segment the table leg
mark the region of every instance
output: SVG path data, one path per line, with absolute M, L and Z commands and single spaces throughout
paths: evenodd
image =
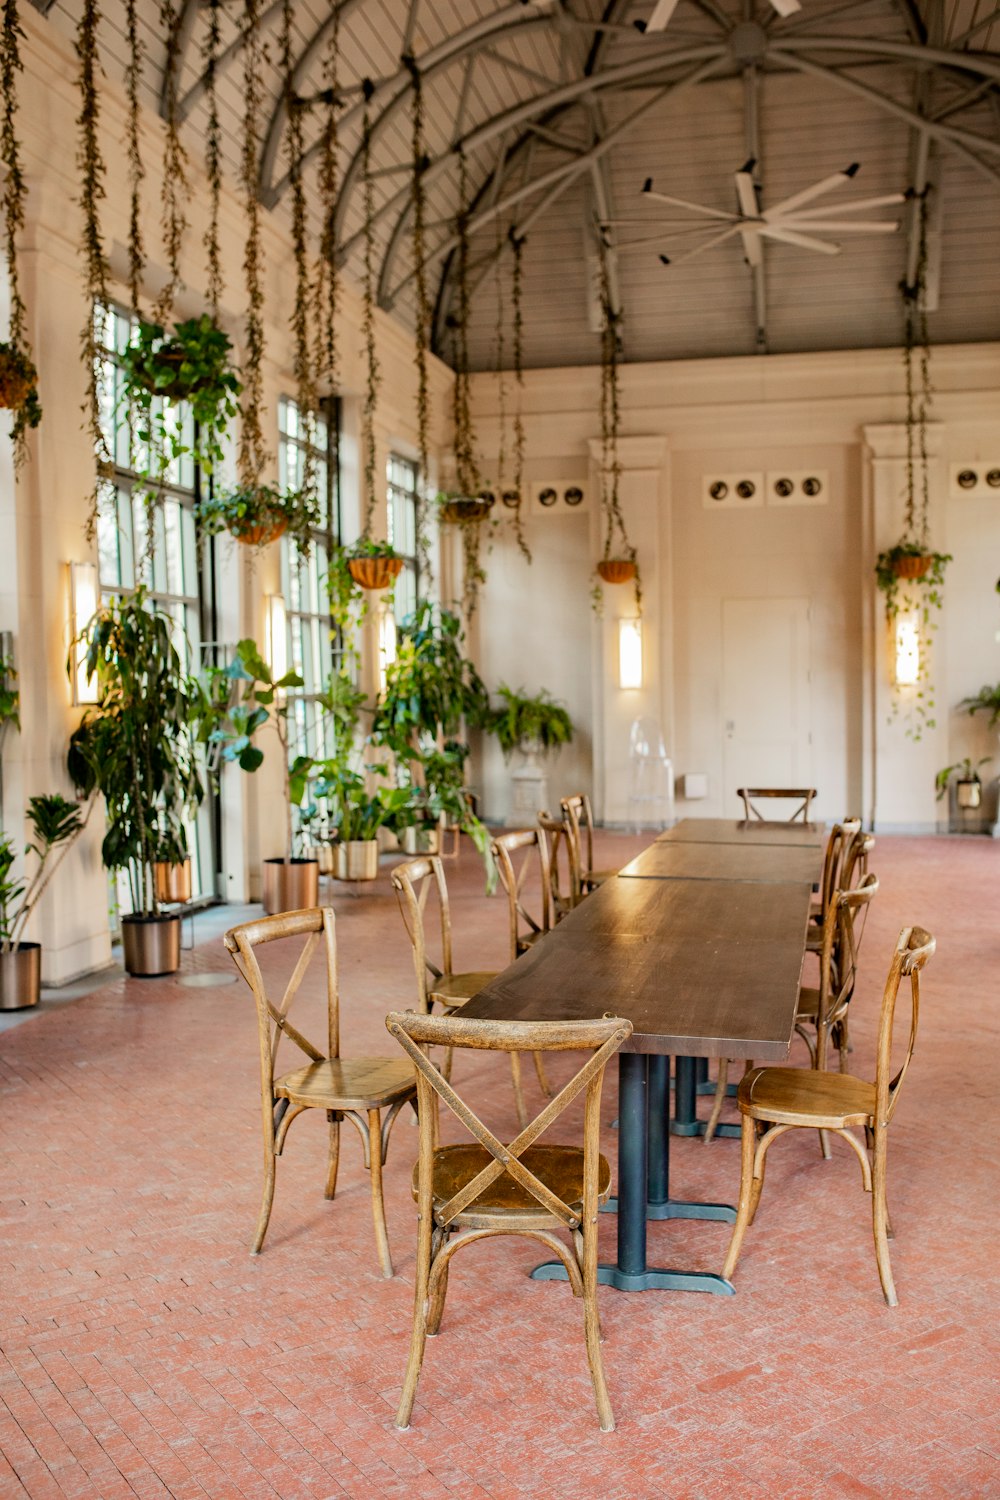
M 669 1127 L 672 1134 L 682 1136 L 704 1135 L 706 1122 L 697 1118 L 696 1105 L 697 1096 L 704 1091 L 699 1078 L 700 1064 L 707 1064 L 707 1060 L 688 1057 L 678 1057 L 675 1062 L 674 1115 Z M 740 1124 L 724 1122 L 716 1126 L 716 1135 L 740 1137 Z M 727 1092 L 734 1094 L 736 1090 L 735 1085 L 731 1085 Z M 709 1085 L 709 1091 L 714 1092 L 714 1085 Z

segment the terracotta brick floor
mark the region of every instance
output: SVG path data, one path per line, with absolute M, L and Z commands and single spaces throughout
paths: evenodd
M 367 1186 L 354 1133 L 346 1138 L 337 1201 L 323 1201 L 325 1128 L 320 1117 L 303 1117 L 291 1130 L 264 1254 L 248 1256 L 260 1189 L 259 1111 L 253 1006 L 243 986 L 197 988 L 112 977 L 93 993 L 0 1035 L 4 1171 L 0 1180 L 0 1497 L 129 1497 L 492 1497 L 980 1497 L 1000 1495 L 1000 1333 L 997 1320 L 997 974 L 1000 967 L 1000 848 L 985 839 L 882 839 L 874 865 L 883 882 L 868 928 L 852 1022 L 855 1070 L 871 1070 L 874 1011 L 898 927 L 917 920 L 939 935 L 938 953 L 926 975 L 922 1036 L 890 1140 L 890 1198 L 897 1236 L 891 1249 L 901 1306 L 890 1311 L 881 1298 L 857 1163 L 841 1144 L 826 1163 L 805 1131 L 775 1146 L 763 1203 L 736 1274 L 737 1297 L 601 1292 L 606 1364 L 618 1431 L 599 1433 L 586 1368 L 579 1308 L 565 1287 L 526 1278 L 538 1255 L 527 1242 L 490 1241 L 457 1260 L 440 1338 L 430 1341 L 411 1431 L 392 1426 L 409 1339 L 415 1224 L 408 1184 L 417 1134 L 403 1117 L 390 1147 L 386 1192 L 397 1277 L 385 1283 L 376 1269 Z M 335 894 L 349 1046 L 388 1051 L 384 1011 L 412 1001 L 410 956 L 385 872 L 364 897 Z M 470 856 L 452 878 L 460 966 L 501 966 L 506 938 L 504 907 L 484 897 Z M 677 1196 L 734 1200 L 738 1182 L 738 1143 L 674 1142 L 671 1186 Z M 651 1255 L 661 1264 L 719 1269 L 729 1234 L 726 1225 L 676 1222 L 650 1226 Z M 455 1074 L 503 1127 L 513 1123 L 508 1074 L 500 1060 L 464 1058 Z M 226 971 L 218 913 L 198 918 L 199 945 L 184 956 L 183 973 Z M 620 863 L 646 840 L 602 834 L 598 863 Z M 615 1153 L 613 1067 L 604 1106 L 607 1154 Z M 601 1233 L 612 1256 L 616 1223 L 608 1217 Z

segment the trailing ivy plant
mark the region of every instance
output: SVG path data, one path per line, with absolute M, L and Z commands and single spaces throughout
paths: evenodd
M 121 357 L 123 376 L 122 401 L 140 414 L 143 424 L 137 432 L 140 441 L 149 443 L 157 455 L 149 472 L 160 482 L 170 461 L 189 451 L 202 468 L 210 472 L 223 458 L 222 440 L 228 424 L 236 414 L 241 385 L 230 359 L 232 347 L 229 337 L 207 313 L 174 325 L 169 336 L 160 324 L 141 321 Z M 183 444 L 179 428 L 166 419 L 162 401 L 187 402 L 197 428 L 190 449 Z
M 321 524 L 319 502 L 302 491 L 280 491 L 273 487 L 258 483 L 202 496 L 195 504 L 195 515 L 203 535 L 213 535 L 225 530 L 238 539 L 260 547 L 266 545 L 286 534 L 303 556 L 308 555 L 313 539 L 313 532 Z
M 619 366 L 622 316 L 613 299 L 606 247 L 602 239 L 599 244 L 599 260 L 602 321 L 601 340 L 601 393 L 600 406 L 602 453 L 600 484 L 600 499 L 604 525 L 602 553 L 592 594 L 593 606 L 599 615 L 603 609 L 603 591 L 599 580 L 601 566 L 616 562 L 628 563 L 634 570 L 634 591 L 636 612 L 641 614 L 642 602 L 641 578 L 636 551 L 629 540 L 619 495 L 621 470 L 618 447 L 621 403 Z
M 3 0 L 3 29 L 0 35 L 0 161 L 3 167 L 3 228 L 9 302 L 9 342 L 0 345 L 0 401 L 14 410 L 12 431 L 15 471 L 20 469 L 26 456 L 26 432 L 40 423 L 42 413 L 37 392 L 37 378 L 26 328 L 26 312 L 20 289 L 17 239 L 24 226 L 24 203 L 26 188 L 20 161 L 20 150 L 17 134 L 17 80 L 23 66 L 20 55 L 20 44 L 24 36 L 19 20 L 18 0 Z M 7 379 L 2 378 L 6 366 Z
M 81 181 L 80 202 L 84 217 L 83 235 L 85 318 L 81 334 L 81 344 L 86 380 L 86 397 L 82 408 L 94 447 L 95 469 L 85 530 L 88 541 L 96 535 L 101 479 L 111 470 L 111 460 L 101 420 L 101 380 L 99 363 L 102 356 L 98 332 L 108 301 L 109 267 L 105 253 L 99 217 L 100 205 L 105 196 L 105 165 L 99 143 L 99 94 L 97 89 L 99 0 L 84 0 L 75 42 L 79 63 L 80 111 L 76 121 L 78 128 L 77 164 Z

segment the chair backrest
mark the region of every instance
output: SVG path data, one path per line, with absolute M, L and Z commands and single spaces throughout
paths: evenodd
M 820 993 L 819 1020 L 821 1024 L 828 1019 L 842 1014 L 852 997 L 857 978 L 858 958 L 869 906 L 879 888 L 878 878 L 873 874 L 867 874 L 859 885 L 849 890 L 836 890 L 826 913 L 820 957 Z
M 241 975 L 253 993 L 257 1009 L 262 1091 L 265 1099 L 265 1115 L 270 1119 L 276 1055 L 283 1036 L 293 1043 L 313 1062 L 339 1056 L 339 997 L 334 912 L 328 908 L 314 908 L 301 911 L 266 916 L 226 931 L 223 941 Z M 321 1051 L 292 1024 L 289 1013 L 314 955 L 321 943 L 325 960 L 327 988 L 327 1051 Z M 270 999 L 257 956 L 257 950 L 275 941 L 291 940 L 298 937 L 305 939 L 285 986 L 281 1000 L 276 1004 Z
M 923 928 L 911 927 L 900 931 L 883 994 L 879 1025 L 876 1064 L 876 1129 L 889 1123 L 894 1112 L 898 1096 L 913 1053 L 919 1017 L 919 973 L 936 949 L 936 939 Z M 896 1002 L 901 981 L 904 977 L 910 980 L 911 1009 L 909 1034 L 904 1060 L 894 1076 L 890 1077 L 892 1067 L 891 1056 Z
M 491 843 L 491 850 L 496 862 L 500 881 L 507 895 L 510 921 L 510 957 L 512 962 L 523 952 L 533 935 L 550 931 L 551 925 L 551 901 L 548 842 L 546 833 L 540 828 L 508 832 L 497 836 Z M 523 890 L 525 882 L 535 864 L 536 852 L 540 881 L 541 919 L 537 921 L 524 905 Z
M 578 843 L 573 838 L 565 820 L 557 820 L 545 809 L 538 814 L 538 826 L 547 836 L 549 851 L 549 876 L 552 919 L 554 923 L 560 909 L 573 904 L 582 895 L 582 878 L 580 869 Z M 567 892 L 563 895 L 560 865 L 560 854 L 565 849 L 567 872 Z
M 393 868 L 391 879 L 412 947 L 421 1011 L 430 1009 L 428 977 L 436 979 L 453 972 L 451 922 L 447 887 L 442 862 L 439 856 L 424 856 Z M 428 955 L 426 909 L 432 888 L 436 891 L 440 920 L 440 968 Z
M 868 872 L 869 859 L 876 842 L 874 835 L 859 830 L 854 836 L 844 854 L 840 883 L 841 888 L 848 889 L 859 883 Z
M 834 825 L 828 837 L 824 859 L 824 865 L 820 888 L 820 909 L 824 917 L 835 891 L 846 887 L 849 882 L 841 881 L 841 875 L 846 854 L 861 826 L 859 819 L 845 819 L 845 821 Z
M 567 1228 L 576 1229 L 597 1212 L 601 1088 L 606 1064 L 632 1032 L 632 1021 L 615 1017 L 577 1021 L 503 1021 L 410 1013 L 390 1012 L 385 1025 L 415 1064 L 420 1132 L 418 1187 L 418 1213 L 429 1220 L 432 1213 L 432 1177 L 437 1140 L 438 1098 L 443 1102 L 464 1128 L 494 1159 L 434 1214 L 434 1221 L 443 1228 L 465 1210 L 496 1180 L 506 1174 Z M 544 1109 L 508 1143 L 497 1137 L 459 1094 L 425 1050 L 429 1045 L 508 1052 L 589 1051 L 586 1062 L 546 1105 Z M 567 1203 L 531 1172 L 521 1159 L 524 1153 L 586 1088 L 583 1148 L 583 1204 Z
M 776 821 L 793 822 L 797 821 L 808 822 L 810 804 L 817 794 L 815 788 L 738 788 L 737 795 L 743 800 L 746 820 L 753 817 L 766 822 L 764 814 L 754 804 L 754 799 L 761 800 L 767 799 L 793 801 L 799 804 L 789 815 Z
M 560 806 L 570 837 L 576 845 L 577 861 L 582 879 L 588 876 L 593 868 L 593 818 L 589 796 L 585 793 L 571 795 L 560 800 Z

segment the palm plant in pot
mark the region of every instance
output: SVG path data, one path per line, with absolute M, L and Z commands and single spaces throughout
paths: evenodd
M 23 938 L 29 921 L 66 853 L 85 827 L 92 803 L 84 810 L 78 803 L 68 801 L 60 793 L 31 797 L 26 816 L 33 832 L 24 852 L 35 860 L 31 876 L 19 877 L 14 870 L 16 855 L 14 841 L 6 835 L 0 836 L 0 1011 L 25 1008 L 36 1005 L 39 1000 L 41 945 Z
M 205 793 L 196 761 L 194 723 L 202 699 L 197 685 L 185 672 L 174 638 L 175 622 L 139 588 L 134 595 L 115 598 L 100 607 L 82 634 L 87 680 L 96 681 L 97 703 L 86 711 L 71 739 L 68 763 L 72 780 L 83 795 L 102 794 L 108 823 L 102 845 L 104 867 L 126 878 L 131 910 L 121 918 L 125 968 L 130 975 L 141 977 L 174 972 L 180 964 L 180 915 L 161 913 L 154 866 L 183 848 L 183 821 L 200 803 Z
M 498 690 L 504 706 L 492 711 L 485 727 L 496 737 L 507 761 L 516 749 L 521 755 L 521 764 L 513 774 L 512 816 L 547 805 L 548 795 L 544 772 L 538 757 L 571 742 L 575 729 L 568 711 L 544 689 L 534 696 L 528 696 L 502 683 Z

